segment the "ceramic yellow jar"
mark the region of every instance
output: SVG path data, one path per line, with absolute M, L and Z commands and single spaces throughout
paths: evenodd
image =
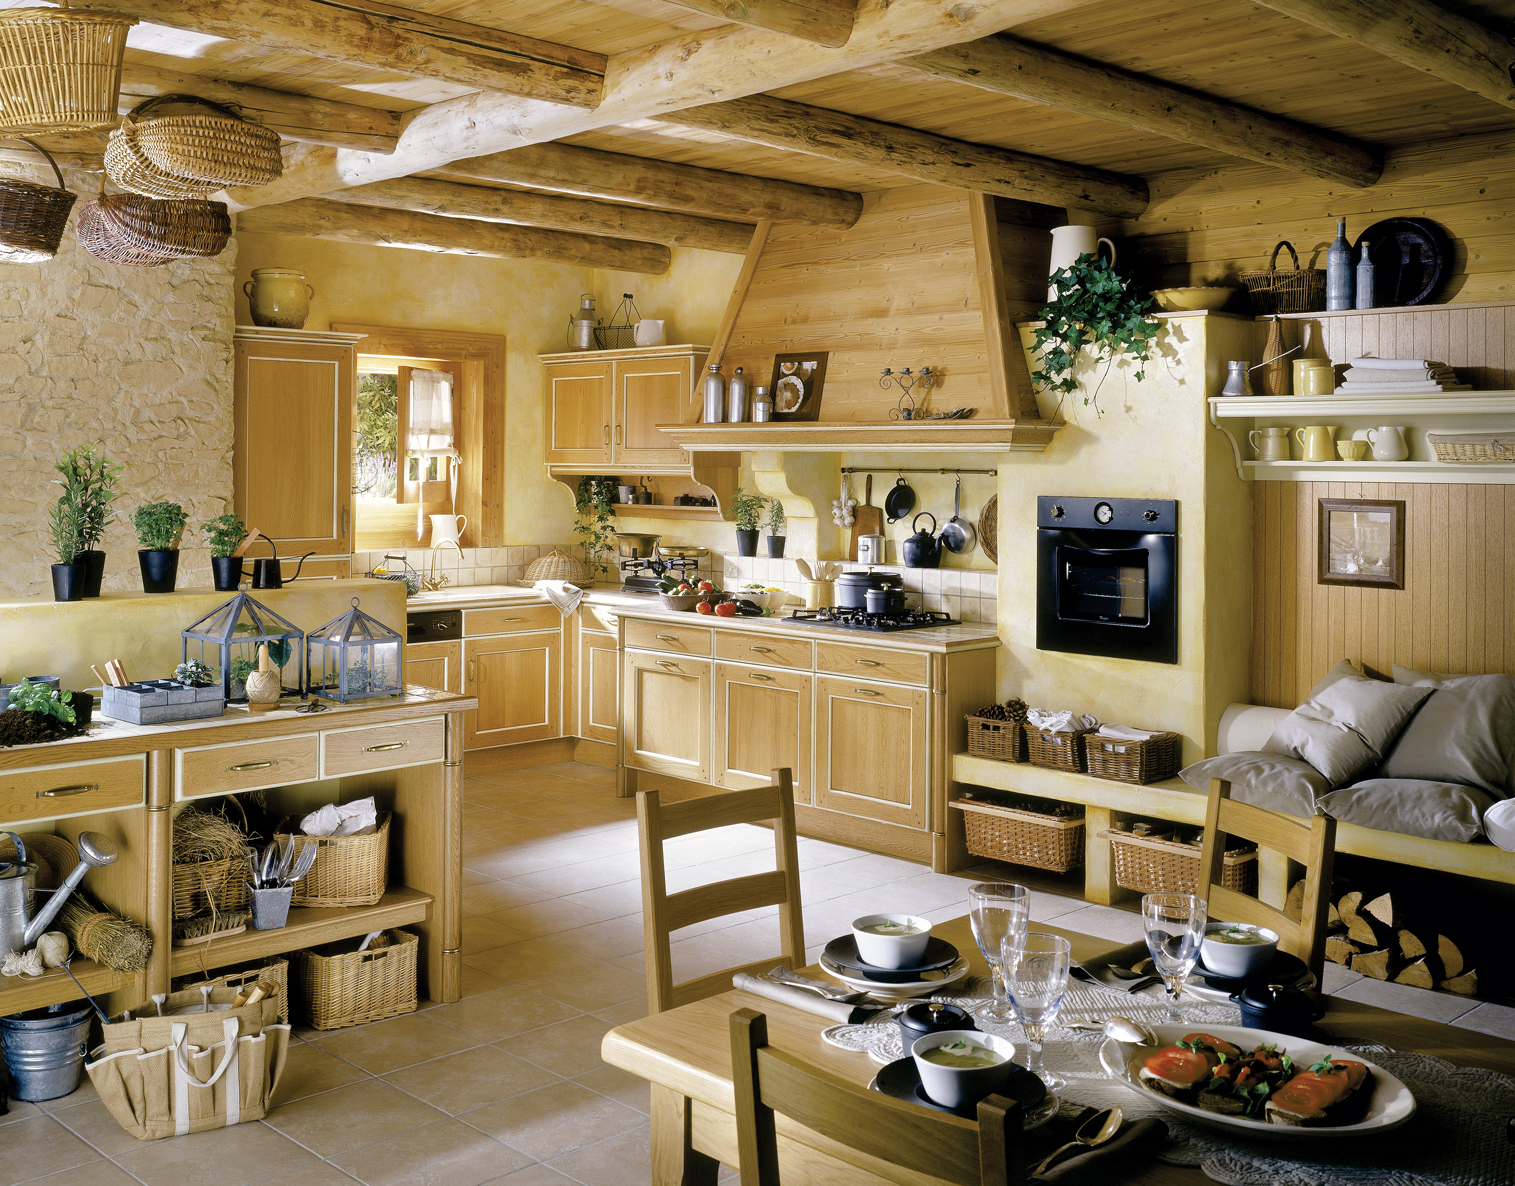
M 257 326 L 296 329 L 302 329 L 309 314 L 310 300 L 314 294 L 303 273 L 291 270 L 273 269 L 257 269 L 252 271 L 252 279 L 242 286 L 248 299 L 252 323 Z

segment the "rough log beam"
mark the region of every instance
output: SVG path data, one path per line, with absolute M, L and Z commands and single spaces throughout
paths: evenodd
M 969 142 L 762 95 L 684 110 L 660 118 L 672 123 L 720 132 L 747 141 L 908 176 L 925 182 L 1035 202 L 1100 212 L 1124 218 L 1138 218 L 1149 202 L 1147 187 L 1141 178 Z
M 1383 168 L 1383 153 L 1362 142 L 1037 45 L 1007 37 L 992 37 L 901 60 L 898 65 L 975 86 L 1212 149 L 1231 155 L 1358 187 L 1369 186 L 1378 180 Z
M 338 202 L 404 210 L 456 218 L 468 218 L 696 248 L 745 255 L 754 227 L 744 224 L 555 195 L 531 193 L 408 177 L 338 191 L 327 196 Z
M 73 0 L 72 8 L 120 12 L 156 24 L 185 29 L 323 59 L 358 64 L 402 74 L 450 82 L 489 92 L 591 109 L 600 102 L 606 59 L 599 55 L 415 11 L 359 0 L 226 0 L 216 3 L 190 0 Z
M 853 0 L 668 0 L 675 6 L 735 23 L 769 30 L 830 47 L 839 47 L 846 44 L 852 30 L 855 5 Z
M 388 154 L 394 152 L 402 124 L 397 113 L 343 102 L 208 78 L 194 73 L 167 70 L 127 62 L 124 67 L 118 108 L 123 114 L 153 96 L 185 92 L 236 108 L 246 117 L 278 133 L 283 139 L 335 147 L 347 147 Z
M 1407 66 L 1424 71 L 1506 107 L 1515 107 L 1515 45 L 1506 37 L 1466 17 L 1422 0 L 1259 0 L 1265 6 L 1350 41 L 1357 42 Z
M 608 200 L 634 202 L 689 214 L 759 221 L 794 222 L 845 229 L 855 224 L 862 211 L 862 196 L 852 192 L 774 180 L 556 143 L 530 146 L 490 156 L 456 161 L 437 171 L 449 177 L 474 178 Z
M 237 233 L 258 233 L 327 239 L 341 242 L 478 256 L 528 260 L 657 274 L 667 271 L 672 254 L 667 246 L 464 219 L 435 217 L 403 210 L 363 208 L 337 202 L 310 199 L 241 212 L 237 219 Z

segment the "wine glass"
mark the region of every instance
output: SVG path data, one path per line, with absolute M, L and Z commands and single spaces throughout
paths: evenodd
M 1067 1084 L 1064 1078 L 1042 1067 L 1042 1046 L 1046 1031 L 1057 1015 L 1068 985 L 1072 946 L 1068 939 L 1048 933 L 1033 932 L 1023 936 L 1015 946 L 1007 935 L 1002 948 L 1003 971 L 1007 992 L 1027 1036 L 1026 1068 L 1041 1079 L 1049 1091 L 1057 1092 Z
M 1207 903 L 1193 894 L 1146 894 L 1142 900 L 1144 930 L 1155 968 L 1164 980 L 1168 994 L 1168 1021 L 1173 1024 L 1183 1022 L 1178 1002 L 1185 981 L 1198 958 L 1207 918 Z
M 1015 1021 L 1015 1014 L 1006 997 L 1001 952 L 1007 938 L 1013 939 L 1017 945 L 1025 937 L 1029 920 L 1030 891 L 1022 885 L 1005 883 L 979 883 L 970 888 L 970 919 L 975 941 L 991 970 L 994 1000 L 982 1013 L 988 1019 L 1008 1026 Z

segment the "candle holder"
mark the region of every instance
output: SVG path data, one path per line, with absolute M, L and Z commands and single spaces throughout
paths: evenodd
M 890 420 L 907 421 L 915 418 L 917 410 L 916 400 L 913 393 L 914 389 L 928 390 L 936 384 L 937 377 L 928 365 L 913 373 L 909 366 L 896 373 L 888 366 L 882 371 L 878 386 L 887 391 L 893 386 L 898 386 L 901 392 L 895 409 L 890 410 Z

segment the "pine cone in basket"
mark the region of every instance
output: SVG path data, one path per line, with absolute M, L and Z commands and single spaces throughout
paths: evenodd
M 1004 705 L 994 704 L 979 710 L 972 715 L 980 718 L 994 720 L 1010 720 Z
M 1018 698 L 1012 698 L 1004 704 L 1005 719 L 1019 722 L 1023 722 L 1027 719 L 1028 707 L 1026 703 Z

